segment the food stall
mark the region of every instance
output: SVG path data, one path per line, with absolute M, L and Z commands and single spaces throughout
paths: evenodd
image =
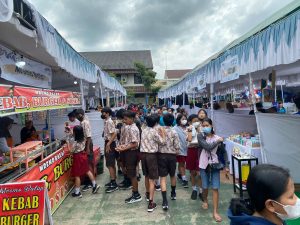
M 51 205 L 52 214 L 57 209 L 73 186 L 73 182 L 70 176 L 70 170 L 72 166 L 72 156 L 70 153 L 70 147 L 67 140 L 60 134 L 59 139 L 55 139 L 53 128 L 51 128 L 50 118 L 54 118 L 52 113 L 56 110 L 64 110 L 68 108 L 81 107 L 81 94 L 74 92 L 58 91 L 46 89 L 32 88 L 8 85 L 0 85 L 0 117 L 8 116 L 14 119 L 16 123 L 13 125 L 12 136 L 15 136 L 19 134 L 15 128 L 19 126 L 18 122 L 22 121 L 28 114 L 42 114 L 47 115 L 46 126 L 49 129 L 42 129 L 41 141 L 31 141 L 12 147 L 8 153 L 4 155 L 0 165 L 0 183 L 39 180 L 45 180 Z M 95 155 L 94 160 L 96 165 L 100 157 L 100 148 L 95 146 L 94 151 Z M 62 131 L 65 124 L 60 122 Z M 38 123 L 38 118 L 33 121 Z M 45 116 L 41 116 L 42 121 Z M 94 174 L 96 172 L 94 167 Z M 44 125 L 39 128 L 43 128 Z

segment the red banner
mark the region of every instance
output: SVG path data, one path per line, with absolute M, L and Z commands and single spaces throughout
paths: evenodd
M 0 225 L 44 225 L 45 217 L 45 187 L 45 182 L 41 181 L 33 181 L 35 182 L 14 183 L 4 184 L 0 184 Z
M 8 86 L 0 85 L 0 112 L 2 114 L 15 112 L 17 113 L 35 111 L 64 108 L 81 105 L 81 94 L 76 92 L 71 92 L 50 90 L 44 89 L 31 88 L 15 86 Z
M 21 177 L 16 180 L 16 182 L 29 181 L 39 180 L 43 180 L 46 182 L 46 186 L 48 190 L 49 200 L 50 198 L 51 213 L 54 213 L 56 209 L 57 209 L 73 186 L 73 182 L 70 178 L 70 174 L 73 160 L 71 154 L 66 146 L 52 154 L 40 162 L 28 172 Z

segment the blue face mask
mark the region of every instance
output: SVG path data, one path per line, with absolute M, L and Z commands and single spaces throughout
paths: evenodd
M 212 128 L 210 127 L 203 127 L 202 130 L 205 134 L 210 134 L 212 130 Z
M 169 111 L 164 110 L 163 113 L 164 115 L 169 113 L 167 112 Z

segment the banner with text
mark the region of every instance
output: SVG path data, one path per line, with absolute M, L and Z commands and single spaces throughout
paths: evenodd
M 41 180 L 45 180 L 47 189 L 50 201 L 51 213 L 53 214 L 65 198 L 70 190 L 72 189 L 73 185 L 73 180 L 71 180 L 71 170 L 73 159 L 71 153 L 65 145 L 63 148 L 57 151 L 41 161 L 34 167 L 28 172 L 21 177 L 16 180 L 16 182 L 26 181 Z
M 79 93 L 73 92 L 59 91 L 43 89 L 31 88 L 15 86 L 0 85 L 0 115 L 3 115 L 11 113 L 17 113 L 37 111 L 53 109 L 57 109 L 70 107 L 81 106 L 81 94 Z
M 238 61 L 238 57 L 236 56 L 235 56 L 227 58 L 224 62 L 221 63 L 221 81 L 219 82 L 224 83 L 230 81 L 235 80 L 239 78 L 239 72 Z
M 47 88 L 47 89 L 51 88 L 52 76 L 52 71 L 50 67 L 34 61 L 24 57 L 21 60 L 21 55 L 20 55 L 1 45 L 0 46 L 0 77 L 9 81 L 15 82 L 21 84 L 42 88 Z M 20 60 L 25 61 L 25 65 L 22 68 L 17 66 L 16 67 L 16 62 Z
M 52 224 L 50 217 L 45 219 L 45 215 L 48 215 L 47 211 L 45 181 L 32 181 L 32 182 L 12 183 L 0 184 L 0 224 L 3 225 L 21 224 L 24 225 L 37 225 Z

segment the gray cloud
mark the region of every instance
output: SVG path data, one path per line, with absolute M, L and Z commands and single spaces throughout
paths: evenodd
M 167 63 L 168 69 L 193 68 L 207 58 L 221 49 L 230 42 L 239 37 L 293 0 L 282 1 L 278 0 L 242 0 L 238 1 L 226 0 L 124 0 L 68 0 L 52 1 L 30 0 L 38 10 L 65 38 L 77 51 L 98 51 L 121 50 L 150 49 L 153 57 L 154 69 L 158 74 L 158 78 L 162 78 Z

